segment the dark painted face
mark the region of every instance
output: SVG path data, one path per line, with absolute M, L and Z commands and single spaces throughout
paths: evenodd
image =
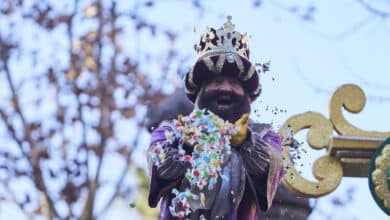
M 236 121 L 245 113 L 250 113 L 250 100 L 248 96 L 245 92 L 240 82 L 236 79 L 231 77 L 223 76 L 219 76 L 204 84 L 200 94 L 198 98 L 198 108 L 205 108 L 211 111 L 219 116 L 225 120 L 227 120 L 232 123 Z

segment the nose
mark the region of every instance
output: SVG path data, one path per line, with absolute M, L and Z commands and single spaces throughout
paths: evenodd
M 223 79 L 221 83 L 220 84 L 220 88 L 224 90 L 234 90 L 234 84 L 227 79 Z
M 239 95 L 244 95 L 244 90 L 241 84 L 235 81 L 231 80 L 228 78 L 224 78 L 220 83 L 220 89 L 228 91 L 232 91 Z

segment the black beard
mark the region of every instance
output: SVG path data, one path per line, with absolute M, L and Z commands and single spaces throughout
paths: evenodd
M 220 90 L 212 90 L 204 92 L 202 91 L 199 95 L 197 104 L 200 109 L 204 108 L 209 110 L 223 119 L 228 121 L 232 123 L 236 122 L 243 114 L 250 112 L 250 104 L 249 97 L 245 95 L 239 95 L 232 91 Z

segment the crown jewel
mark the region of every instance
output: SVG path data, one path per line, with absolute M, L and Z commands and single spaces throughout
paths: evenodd
M 222 27 L 216 30 L 213 28 L 208 27 L 205 31 L 201 37 L 200 41 L 198 43 L 195 48 L 199 58 L 209 54 L 228 53 L 236 53 L 248 59 L 249 59 L 249 52 L 248 37 L 246 33 L 242 34 L 235 30 L 234 31 L 235 25 L 231 22 L 232 16 L 227 16 L 227 20 Z

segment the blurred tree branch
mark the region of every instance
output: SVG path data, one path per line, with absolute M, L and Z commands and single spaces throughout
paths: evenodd
M 373 14 L 382 18 L 388 18 L 390 16 L 390 12 L 385 12 L 387 11 L 382 10 L 379 8 L 374 7 L 367 2 L 368 1 L 362 0 L 357 0 L 366 10 L 372 14 Z M 390 3 L 389 1 L 388 4 Z
M 19 99 L 12 78 L 8 65 L 9 60 L 10 56 L 5 52 L 1 57 L 8 84 L 11 91 L 12 102 L 14 105 L 15 111 L 19 117 L 21 121 L 24 132 L 22 140 L 17 139 L 16 141 L 19 143 L 25 141 L 29 144 L 30 152 L 26 153 L 22 145 L 18 145 L 22 153 L 26 158 L 31 166 L 33 175 L 32 177 L 36 186 L 39 190 L 43 192 L 44 196 L 47 201 L 49 208 L 49 219 L 53 219 L 54 217 L 58 217 L 58 213 L 54 207 L 53 201 L 50 196 L 47 188 L 45 183 L 43 179 L 41 168 L 39 163 L 41 158 L 45 158 L 47 153 L 45 149 L 41 149 L 37 147 L 31 137 L 30 131 L 21 107 Z
M 362 28 L 377 21 L 383 21 L 387 19 L 390 15 L 390 11 L 387 11 L 379 6 L 386 4 L 390 5 L 390 1 L 386 0 L 382 2 L 380 2 L 377 6 L 374 2 L 362 0 L 356 0 L 353 4 L 361 5 L 368 15 L 361 18 L 357 17 L 355 23 L 351 24 L 345 29 L 338 33 L 329 33 L 323 32 L 313 29 L 311 29 L 312 32 L 323 37 L 327 39 L 335 40 L 339 40 L 344 38 L 350 36 L 358 31 Z M 253 7 L 259 7 L 264 4 L 268 4 L 276 8 L 293 16 L 306 23 L 311 22 L 311 24 L 315 24 L 317 17 L 318 11 L 321 11 L 321 8 L 318 3 L 286 3 L 282 1 L 274 0 L 267 1 L 257 0 L 253 0 Z M 335 7 L 340 7 L 339 5 L 335 5 Z M 386 25 L 383 26 L 386 28 Z
M 176 33 L 169 28 L 146 20 L 139 11 L 154 7 L 154 1 L 141 1 L 128 11 L 117 7 L 117 1 L 107 2 L 99 0 L 92 1 L 76 0 L 56 4 L 42 1 L 6 0 L 0 4 L 0 16 L 5 25 L 0 34 L 0 73 L 4 73 L 9 90 L 2 89 L 7 98 L 0 103 L 0 126 L 6 128 L 9 147 L 0 150 L 0 156 L 5 159 L 0 161 L 0 181 L 9 183 L 23 181 L 22 176 L 32 181 L 31 190 L 13 192 L 9 187 L 4 187 L 9 195 L 4 200 L 13 201 L 31 218 L 47 215 L 47 219 L 95 219 L 109 209 L 116 197 L 127 197 L 129 192 L 122 189 L 129 188 L 125 180 L 131 166 L 135 166 L 131 158 L 145 125 L 144 118 L 145 111 L 138 110 L 145 108 L 151 103 L 158 103 L 164 96 L 159 88 L 151 85 L 152 76 L 146 72 L 140 61 L 141 53 L 133 54 L 123 48 L 132 43 L 126 35 L 126 30 L 134 31 L 136 37 L 147 32 L 154 38 L 161 38 L 169 45 L 164 53 L 165 59 L 159 67 L 163 77 L 159 79 L 159 86 L 169 83 L 165 77 L 177 55 L 175 49 Z M 103 173 L 110 165 L 109 157 L 120 158 L 122 167 L 115 178 L 108 179 Z M 131 142 L 123 144 L 118 126 L 131 121 L 134 125 L 132 130 L 126 131 L 134 136 Z M 104 205 L 97 210 L 96 203 L 100 189 L 106 187 L 114 188 L 114 194 L 99 197 Z M 28 73 L 19 70 L 33 60 Z M 47 51 L 55 55 L 49 59 L 40 59 Z M 18 31 L 27 24 L 31 27 L 24 32 Z M 26 42 L 32 44 L 33 49 L 26 49 Z M 56 45 L 46 39 L 55 40 L 60 43 Z M 19 154 L 11 148 L 18 145 Z

